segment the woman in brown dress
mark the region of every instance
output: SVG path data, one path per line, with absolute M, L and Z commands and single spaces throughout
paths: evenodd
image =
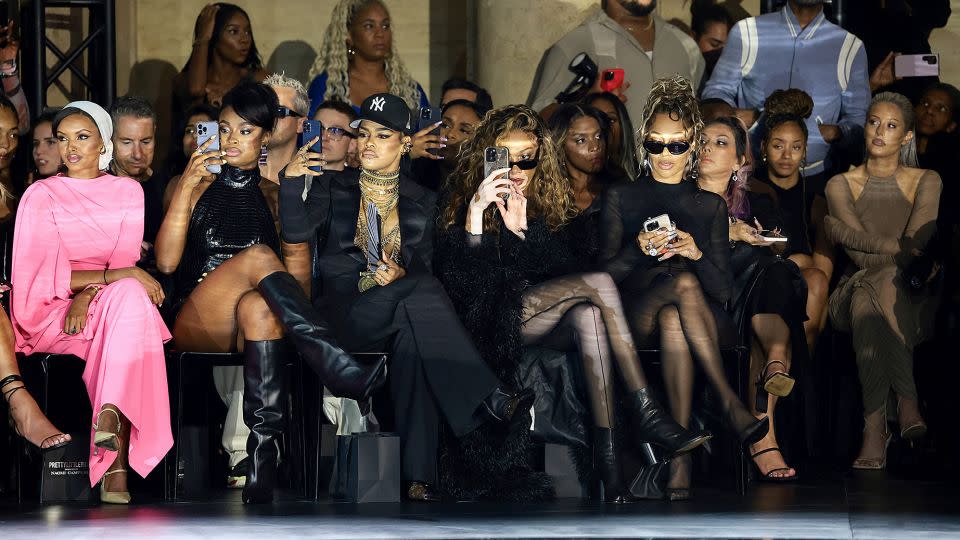
M 930 336 L 937 296 L 933 290 L 932 271 L 924 269 L 922 278 L 910 281 L 935 230 L 942 184 L 938 173 L 917 168 L 913 106 L 904 96 L 892 93 L 882 93 L 873 98 L 865 126 L 866 158 L 864 165 L 829 180 L 826 190 L 829 213 L 824 222 L 829 239 L 844 249 L 852 262 L 829 301 L 830 318 L 837 330 L 852 332 L 862 390 L 865 415 L 862 448 L 852 467 L 860 469 L 883 469 L 886 464 L 886 448 L 891 438 L 886 421 L 886 402 L 891 389 L 896 394 L 899 423 L 903 439 L 915 439 L 925 434 L 926 426 L 920 414 L 913 374 L 913 347 Z

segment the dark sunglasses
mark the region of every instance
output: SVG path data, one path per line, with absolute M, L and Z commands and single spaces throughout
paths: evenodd
M 516 166 L 522 170 L 529 170 L 533 169 L 537 167 L 539 162 L 539 147 L 537 153 L 532 159 L 525 159 L 514 161 L 509 161 L 509 168 Z
M 276 112 L 278 117 L 281 118 L 289 117 L 300 118 L 305 116 L 287 107 L 283 106 L 278 106 Z
M 690 150 L 691 144 L 685 141 L 666 143 L 649 140 L 643 142 L 643 147 L 649 154 L 656 155 L 662 154 L 665 148 L 673 155 L 680 155 Z
M 337 141 L 341 140 L 344 136 L 351 138 L 357 138 L 357 135 L 343 128 L 339 127 L 325 127 L 324 130 L 328 135 L 331 140 Z

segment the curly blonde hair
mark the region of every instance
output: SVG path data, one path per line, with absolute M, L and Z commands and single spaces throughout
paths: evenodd
M 538 143 L 539 162 L 536 173 L 527 186 L 524 194 L 528 200 L 527 217 L 543 219 L 551 230 L 557 230 L 575 215 L 575 208 L 567 179 L 559 158 L 561 150 L 557 146 L 542 119 L 532 108 L 522 105 L 510 105 L 487 113 L 476 128 L 472 138 L 462 144 L 456 167 L 447 179 L 448 202 L 440 217 L 441 228 L 448 229 L 458 221 L 461 212 L 484 179 L 484 148 L 496 146 L 498 142 L 512 132 L 518 131 L 533 135 Z M 499 232 L 499 222 L 495 217 L 498 209 L 493 204 L 484 211 L 484 231 Z
M 325 71 L 328 75 L 326 93 L 323 100 L 337 99 L 350 104 L 349 73 L 349 58 L 346 40 L 349 36 L 349 28 L 356 14 L 369 5 L 375 3 L 387 9 L 385 4 L 380 0 L 340 0 L 334 8 L 320 51 L 309 73 L 310 81 Z M 418 108 L 420 101 L 420 94 L 416 82 L 409 73 L 397 54 L 395 41 L 392 41 L 390 54 L 385 61 L 385 72 L 389 85 L 389 92 L 402 98 L 411 109 Z
M 644 167 L 648 169 L 647 163 L 648 153 L 642 144 L 647 138 L 657 114 L 667 114 L 672 119 L 682 122 L 684 128 L 690 131 L 690 139 L 691 147 L 684 173 L 685 177 L 697 170 L 697 160 L 700 140 L 700 134 L 704 125 L 695 92 L 689 80 L 679 75 L 657 79 L 652 86 L 642 116 L 638 132 L 637 149 L 640 160 Z

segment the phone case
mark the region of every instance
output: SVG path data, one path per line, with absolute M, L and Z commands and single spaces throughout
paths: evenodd
M 441 121 L 442 118 L 440 109 L 433 107 L 423 107 L 418 110 L 418 131 L 425 129 L 429 126 Z M 431 135 L 440 136 L 440 127 L 438 126 L 429 132 Z M 435 148 L 431 148 L 427 151 L 434 155 L 439 155 L 439 149 Z
M 924 77 L 939 76 L 940 72 L 939 54 L 911 54 L 897 56 L 894 60 L 894 71 L 896 76 L 901 77 Z
M 322 153 L 323 127 L 319 120 L 307 120 L 304 122 L 303 133 L 303 143 L 305 144 L 310 141 L 315 137 L 319 137 L 316 143 L 311 146 L 309 152 Z M 315 172 L 321 172 L 318 166 L 310 166 L 309 169 Z
M 207 152 L 220 150 L 219 127 L 218 122 L 211 121 L 197 123 L 196 128 L 198 148 L 212 138 L 213 140 L 212 144 L 206 148 Z M 206 165 L 207 171 L 214 174 L 219 174 L 221 171 L 221 165 Z
M 487 147 L 484 151 L 484 178 L 487 178 L 494 170 L 509 168 L 509 150 L 504 147 Z
M 617 68 L 613 68 L 609 69 L 605 69 L 602 74 L 600 85 L 601 89 L 605 92 L 610 92 L 622 86 L 625 78 L 625 73 L 623 69 Z

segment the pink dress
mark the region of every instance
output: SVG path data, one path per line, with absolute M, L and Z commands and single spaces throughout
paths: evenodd
M 142 188 L 133 179 L 104 175 L 94 179 L 75 179 L 59 175 L 36 182 L 26 190 L 19 205 L 15 227 L 12 276 L 11 315 L 18 351 L 28 355 L 35 352 L 71 354 L 86 360 L 83 377 L 94 413 L 93 423 L 104 404 L 115 404 L 130 421 L 129 465 L 144 477 L 159 463 L 172 445 L 168 392 L 163 344 L 172 337 L 142 285 L 133 278 L 120 279 L 101 290 L 91 303 L 83 332 L 71 336 L 62 331 L 72 296 L 70 285 L 72 271 L 114 269 L 134 266 L 140 256 L 144 222 L 144 200 Z M 117 453 L 101 450 L 94 456 L 91 442 L 90 473 L 91 486 L 97 483 L 115 459 Z

